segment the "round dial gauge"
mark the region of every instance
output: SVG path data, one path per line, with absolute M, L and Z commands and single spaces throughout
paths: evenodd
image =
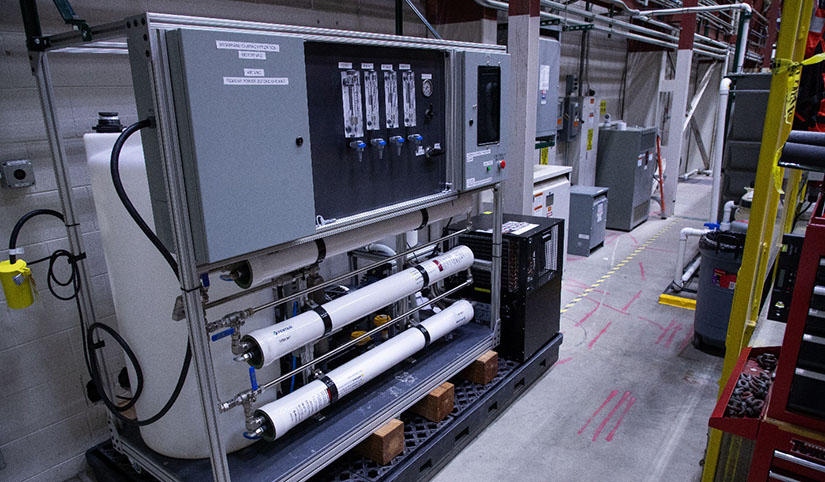
M 426 97 L 430 97 L 433 93 L 433 87 L 432 80 L 428 79 L 424 79 L 422 83 L 422 94 Z

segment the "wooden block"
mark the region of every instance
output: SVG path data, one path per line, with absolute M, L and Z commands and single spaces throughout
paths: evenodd
M 494 351 L 488 351 L 473 362 L 461 373 L 462 377 L 473 383 L 481 385 L 485 385 L 491 382 L 495 377 L 498 371 L 498 354 Z
M 365 440 L 356 447 L 357 453 L 381 465 L 386 465 L 395 457 L 403 452 L 404 446 L 404 424 L 401 420 L 393 419 L 373 433 Z
M 454 384 L 446 382 L 435 389 L 414 405 L 409 409 L 414 413 L 423 417 L 433 422 L 440 422 L 450 414 L 454 407 Z

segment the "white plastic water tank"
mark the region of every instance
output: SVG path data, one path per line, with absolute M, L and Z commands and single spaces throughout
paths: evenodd
M 173 391 L 183 361 L 188 335 L 186 321 L 172 321 L 171 315 L 174 302 L 180 291 L 176 278 L 162 257 L 129 216 L 116 194 L 110 177 L 110 159 L 112 147 L 119 133 L 88 133 L 84 137 L 94 199 L 117 317 L 119 332 L 129 343 L 141 365 L 144 376 L 144 390 L 135 408 L 139 420 L 151 417 L 164 405 Z M 162 419 L 140 429 L 143 440 L 152 449 L 165 456 L 188 459 L 209 457 L 209 450 L 193 361 L 185 384 L 176 403 Z M 120 171 L 124 187 L 130 199 L 150 227 L 154 227 L 140 135 L 136 133 L 126 143 L 120 157 Z M 248 364 L 233 361 L 230 349 L 230 336 L 211 343 L 219 396 L 224 400 L 249 387 Z M 234 451 L 253 443 L 243 437 L 244 425 L 243 409 L 238 407 L 220 415 L 221 432 L 228 451 Z M 274 299 L 271 290 L 263 290 L 245 298 L 208 311 L 207 320 L 214 320 L 226 313 Z M 246 332 L 274 324 L 273 310 L 267 310 L 252 317 L 242 329 Z M 237 291 L 236 284 L 211 278 L 210 298 L 215 299 Z M 257 372 L 259 380 L 266 381 L 279 376 L 278 363 Z M 259 398 L 259 403 L 266 403 L 276 398 L 274 389 Z M 132 387 L 136 382 L 132 367 L 127 363 Z

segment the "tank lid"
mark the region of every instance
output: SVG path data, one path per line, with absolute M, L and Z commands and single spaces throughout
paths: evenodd
M 99 116 L 97 125 L 93 126 L 93 130 L 99 133 L 120 133 L 123 129 L 123 125 L 122 125 L 117 112 L 98 112 Z

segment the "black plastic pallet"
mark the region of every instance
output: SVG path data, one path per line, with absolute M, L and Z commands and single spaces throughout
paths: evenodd
M 431 422 L 422 417 L 407 413 L 400 417 L 404 421 L 405 443 L 404 451 L 387 465 L 381 466 L 368 459 L 355 455 L 346 455 L 334 462 L 310 480 L 318 482 L 376 482 L 395 481 L 399 482 L 429 480 L 461 450 L 477 436 L 515 400 L 558 360 L 559 349 L 563 336 L 559 333 L 535 355 L 522 364 L 509 360 L 499 359 L 499 372 L 491 383 L 485 386 L 477 385 L 465 380 L 455 380 L 455 400 L 453 412 L 440 422 Z
M 465 380 L 453 380 L 455 387 L 454 411 L 440 423 L 431 422 L 421 417 L 406 413 L 401 416 L 405 424 L 405 451 L 387 465 L 381 466 L 367 459 L 349 454 L 345 455 L 312 477 L 312 481 L 360 482 L 429 480 L 457 453 L 473 440 L 490 423 L 558 360 L 558 353 L 563 337 L 560 333 L 523 364 L 499 358 L 499 372 L 491 383 L 485 386 L 473 384 Z M 87 451 L 86 458 L 99 480 L 123 482 L 149 482 L 157 479 L 146 473 L 136 473 L 127 457 L 114 450 L 111 441 L 107 440 Z

